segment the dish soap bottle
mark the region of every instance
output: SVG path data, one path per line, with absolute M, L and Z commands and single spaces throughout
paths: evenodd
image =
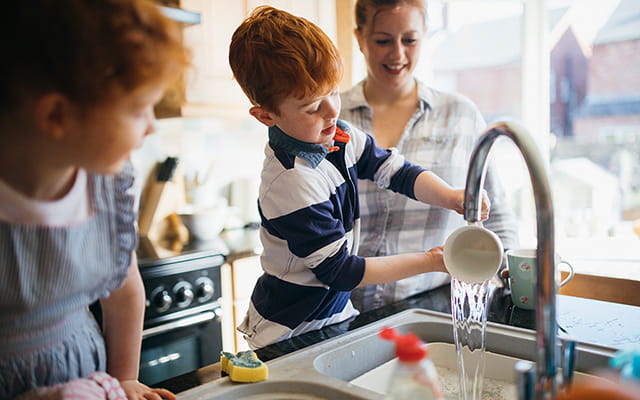
M 379 336 L 384 339 L 394 341 L 398 362 L 388 385 L 385 399 L 390 400 L 396 399 L 409 400 L 428 400 L 432 399 L 437 400 L 446 399 L 440 383 L 439 377 L 433 363 L 429 357 L 425 344 L 414 334 L 399 335 L 393 328 L 385 327 L 380 331 Z

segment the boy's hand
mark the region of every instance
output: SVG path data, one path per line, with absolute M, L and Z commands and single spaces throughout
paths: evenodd
M 459 214 L 464 215 L 464 189 L 459 189 L 457 190 L 453 190 L 454 194 L 453 193 L 454 201 L 454 205 L 451 209 Z M 481 193 L 481 204 L 480 221 L 484 221 L 488 219 L 490 212 L 490 208 L 491 206 L 488 194 L 484 188 Z
M 459 214 L 463 215 L 464 211 L 464 198 L 465 190 L 463 189 L 454 189 L 453 191 L 452 189 L 453 195 L 453 200 L 454 198 L 453 206 L 451 209 Z
M 444 264 L 443 255 L 443 246 L 439 246 L 429 250 L 425 252 L 428 258 L 428 264 L 430 268 L 427 272 L 432 272 L 436 271 L 448 273 Z
M 159 400 L 163 399 L 172 400 L 176 399 L 176 395 L 165 389 L 161 389 L 151 388 L 143 384 L 136 380 L 125 380 L 120 382 L 120 384 L 124 390 L 129 400 L 140 400 L 144 399 L 149 400 Z
M 483 189 L 481 193 L 482 197 L 481 209 L 480 216 L 480 221 L 484 221 L 488 219 L 489 217 L 491 204 L 488 195 L 488 193 Z

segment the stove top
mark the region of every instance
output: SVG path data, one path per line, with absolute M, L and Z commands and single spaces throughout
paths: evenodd
M 221 290 L 220 268 L 224 262 L 227 249 L 223 241 L 195 244 L 191 248 L 184 248 L 180 253 L 166 258 L 143 258 L 139 260 L 139 267 L 145 288 L 146 300 L 146 306 L 144 322 L 145 329 L 168 321 L 185 317 L 200 312 L 219 308 L 219 300 L 222 295 Z

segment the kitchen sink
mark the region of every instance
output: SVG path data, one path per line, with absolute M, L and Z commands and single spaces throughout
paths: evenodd
M 518 359 L 490 352 L 485 352 L 485 369 L 483 391 L 483 398 L 489 398 L 493 400 L 504 399 L 517 399 L 517 389 L 513 379 L 514 368 Z M 459 391 L 459 376 L 457 366 L 456 345 L 448 343 L 432 343 L 428 343 L 428 353 L 430 358 L 436 366 L 443 390 L 451 398 L 457 398 Z M 393 359 L 352 380 L 353 384 L 384 394 L 392 374 L 393 369 L 397 363 L 397 359 Z
M 513 400 L 518 398 L 514 376 L 515 366 L 520 359 L 487 351 L 485 355 L 485 368 L 482 398 L 496 400 Z M 436 366 L 443 390 L 449 398 L 459 398 L 459 375 L 457 367 L 456 345 L 448 343 L 431 343 L 427 345 L 429 356 Z M 369 389 L 384 395 L 392 374 L 393 369 L 397 363 L 397 359 L 395 358 L 365 373 L 350 381 L 353 384 Z M 574 383 L 589 376 L 592 380 L 597 377 L 585 373 L 574 372 Z
M 257 383 L 241 384 L 231 382 L 225 377 L 181 393 L 177 398 L 186 400 L 249 399 L 253 400 L 272 399 L 383 399 L 385 386 L 395 360 L 393 343 L 380 339 L 377 335 L 381 328 L 389 325 L 402 334 L 413 332 L 429 345 L 429 352 L 442 378 L 445 391 L 450 395 L 457 390 L 456 357 L 451 316 L 443 313 L 412 308 L 336 337 L 267 362 L 269 369 L 269 380 Z M 514 364 L 520 360 L 535 360 L 535 331 L 492 323 L 487 323 L 485 366 L 485 392 L 489 391 L 494 398 L 515 399 L 514 374 Z M 577 342 L 576 347 L 576 379 L 581 379 L 585 373 L 607 366 L 616 349 L 587 343 Z
M 344 400 L 360 400 L 369 398 L 352 394 L 345 390 L 340 390 L 326 384 L 302 380 L 278 380 L 269 378 L 266 382 L 235 384 L 228 382 L 219 385 L 210 384 L 202 386 L 195 396 L 178 396 L 178 398 L 201 399 L 232 400 L 314 400 L 321 399 Z

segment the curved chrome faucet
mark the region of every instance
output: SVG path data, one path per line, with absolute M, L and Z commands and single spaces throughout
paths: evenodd
M 535 376 L 533 376 L 532 366 L 521 365 L 517 368 L 518 372 L 520 399 L 542 399 L 554 397 L 558 388 L 558 368 L 559 352 L 557 332 L 556 303 L 554 218 L 551 192 L 544 162 L 540 155 L 536 144 L 526 129 L 515 122 L 496 122 L 489 126 L 479 139 L 471 156 L 465 190 L 465 204 L 464 219 L 469 222 L 478 222 L 480 217 L 481 195 L 487 165 L 486 161 L 491 148 L 497 137 L 504 136 L 512 140 L 521 152 L 528 169 L 532 185 L 536 209 L 537 237 L 537 258 L 538 262 L 536 288 L 536 361 Z

